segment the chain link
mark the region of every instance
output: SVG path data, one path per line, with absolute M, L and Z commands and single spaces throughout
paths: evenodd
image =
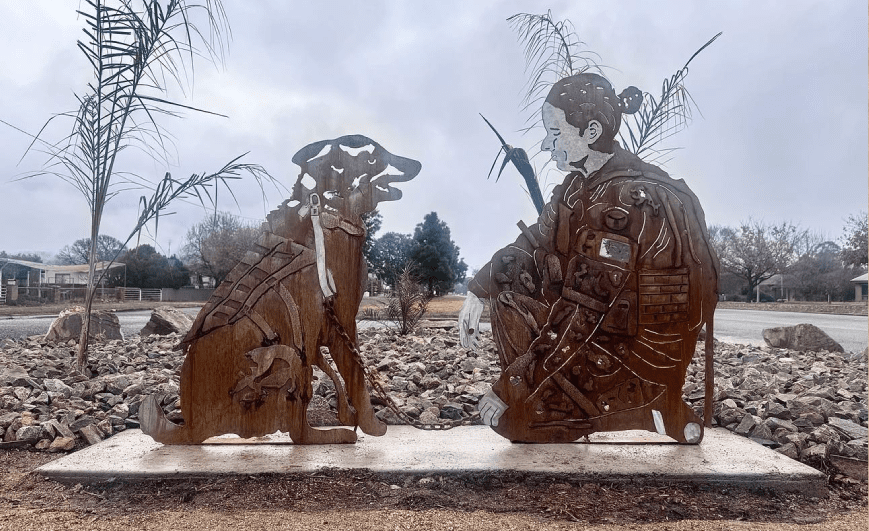
M 463 419 L 434 424 L 425 424 L 411 417 L 402 411 L 389 394 L 383 387 L 378 378 L 371 370 L 362 354 L 356 346 L 355 341 L 351 338 L 338 319 L 333 306 L 333 298 L 329 297 L 324 301 L 325 313 L 333 323 L 342 340 L 353 355 L 354 359 L 362 368 L 365 377 L 369 384 L 385 403 L 388 408 L 401 420 L 417 429 L 431 431 L 444 431 L 460 426 L 471 425 L 480 419 L 479 413 Z

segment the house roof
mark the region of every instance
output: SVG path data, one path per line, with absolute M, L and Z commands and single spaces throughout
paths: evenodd
M 59 273 L 88 273 L 89 268 L 88 264 L 72 265 L 54 265 L 7 258 L 0 258 L 0 262 L 4 262 L 23 266 L 48 272 Z M 107 261 L 96 263 L 96 270 L 101 271 L 125 266 L 125 263 L 115 262 L 111 264 Z
M 850 280 L 850 282 L 855 283 L 865 283 L 869 282 L 869 273 L 865 273 L 865 274 L 859 276 L 855 278 Z
M 761 286 L 788 287 L 792 287 L 791 277 L 788 275 L 776 274 L 768 279 L 761 282 L 760 283 Z

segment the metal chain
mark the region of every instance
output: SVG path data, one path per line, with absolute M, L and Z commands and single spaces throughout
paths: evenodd
M 325 298 L 324 305 L 326 314 L 333 323 L 342 340 L 353 355 L 354 359 L 362 368 L 364 376 L 370 385 L 377 393 L 391 411 L 401 420 L 417 429 L 431 431 L 444 431 L 460 426 L 471 425 L 480 419 L 480 414 L 476 413 L 468 418 L 435 424 L 425 424 L 411 417 L 402 411 L 389 394 L 383 387 L 375 374 L 373 374 L 364 357 L 356 346 L 355 342 L 349 335 L 339 321 L 333 307 L 333 298 Z

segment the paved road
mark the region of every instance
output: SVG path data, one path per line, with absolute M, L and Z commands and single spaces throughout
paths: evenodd
M 716 313 L 714 334 L 716 338 L 725 342 L 759 345 L 764 345 L 761 333 L 764 328 L 810 323 L 817 326 L 826 332 L 844 347 L 846 351 L 859 352 L 867 347 L 867 333 L 869 333 L 869 319 L 864 316 L 847 316 L 837 315 L 745 310 L 732 310 L 718 309 Z M 9 319 L 0 319 L 0 338 L 17 338 L 46 333 L 54 316 L 25 316 Z M 138 334 L 150 317 L 150 311 L 118 312 L 119 319 L 124 337 L 129 337 Z M 196 315 L 198 308 L 184 308 L 185 313 Z M 488 329 L 485 322 L 481 328 Z
M 24 316 L 9 318 L 0 317 L 0 339 L 9 338 L 17 339 L 34 335 L 44 335 L 57 315 L 50 316 Z M 142 311 L 117 312 L 122 333 L 125 338 L 137 335 L 149 320 L 151 314 L 151 310 L 140 310 Z M 186 313 L 194 317 L 198 312 L 199 308 L 180 308 Z
M 860 352 L 867 347 L 867 334 L 869 334 L 869 319 L 865 316 L 851 316 L 824 314 L 719 309 L 715 313 L 714 336 L 721 341 L 757 345 L 763 345 L 762 330 L 766 328 L 794 325 L 804 323 L 813 324 L 824 331 L 843 346 L 846 351 Z

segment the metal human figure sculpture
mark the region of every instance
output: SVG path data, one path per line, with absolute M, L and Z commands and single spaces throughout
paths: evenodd
M 704 435 L 700 420 L 681 398 L 686 370 L 694 354 L 698 332 L 712 318 L 717 300 L 718 259 L 709 243 L 703 212 L 697 199 L 682 180 L 673 180 L 661 169 L 622 149 L 615 140 L 623 113 L 637 112 L 643 93 L 631 86 L 617 96 L 609 82 L 597 74 L 583 73 L 560 80 L 552 88 L 541 110 L 546 136 L 541 147 L 567 175 L 531 228 L 519 223 L 521 233 L 514 243 L 498 251 L 469 284 L 469 294 L 458 321 L 463 346 L 476 348 L 483 299 L 490 303 L 493 332 L 502 368 L 501 378 L 479 404 L 482 420 L 509 440 L 528 442 L 568 442 L 593 432 L 638 429 L 661 432 L 682 443 L 698 443 Z
M 312 368 L 318 366 L 334 381 L 338 396 L 338 419 L 347 426 L 357 426 L 370 435 L 384 435 L 387 426 L 375 417 L 357 350 L 355 320 L 368 272 L 362 254 L 365 232 L 361 215 L 374 210 L 379 202 L 401 199 L 402 193 L 390 184 L 414 179 L 422 167 L 418 161 L 393 155 L 366 136 L 354 135 L 313 143 L 300 150 L 291 160 L 302 168 L 290 198 L 267 216 L 255 252 L 251 252 L 232 270 L 199 313 L 191 329 L 182 342 L 187 354 L 181 372 L 180 397 L 184 426 L 169 422 L 153 396 L 147 398 L 139 410 L 142 430 L 163 444 L 195 444 L 215 435 L 231 433 L 247 438 L 285 430 L 296 444 L 355 443 L 356 431 L 344 428 L 316 429 L 307 424 L 307 408 L 312 396 Z M 327 346 L 341 379 L 320 351 Z

